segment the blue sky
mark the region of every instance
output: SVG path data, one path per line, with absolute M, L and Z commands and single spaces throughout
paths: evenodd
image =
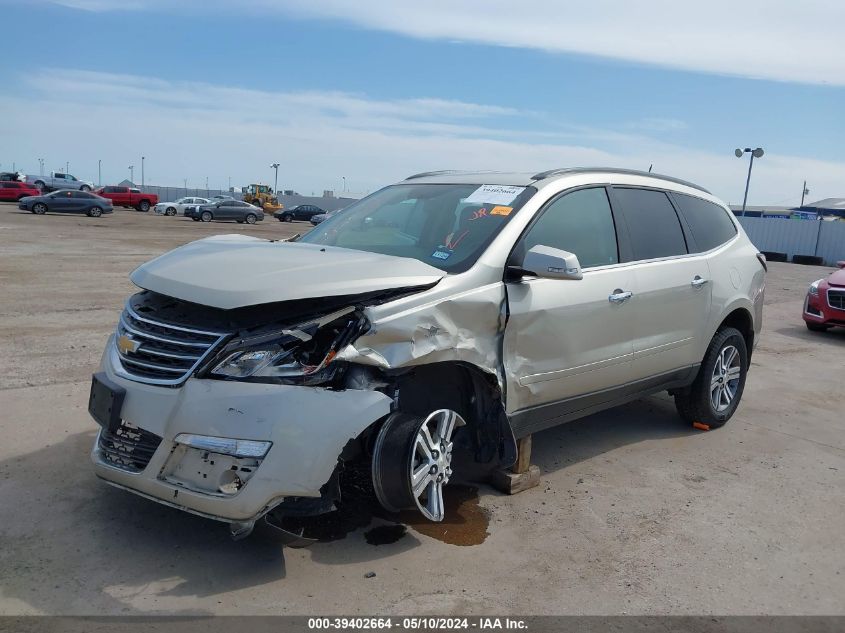
M 273 180 L 269 162 L 280 161 L 280 185 L 306 193 L 339 188 L 345 175 L 350 191 L 366 192 L 416 171 L 444 168 L 535 169 L 578 164 L 607 164 L 660 171 L 700 182 L 730 202 L 741 202 L 747 164 L 733 157 L 733 148 L 762 145 L 768 153 L 755 166 L 749 203 L 796 204 L 806 177 L 811 199 L 845 195 L 845 49 L 834 25 L 843 23 L 844 11 L 836 2 L 809 1 L 798 16 L 786 2 L 769 1 L 765 16 L 752 6 L 744 13 L 723 0 L 713 1 L 706 12 L 656 0 L 632 14 L 621 0 L 604 0 L 559 12 L 554 3 L 446 2 L 407 4 L 373 0 L 369 3 L 245 0 L 241 3 L 149 0 L 70 0 L 63 2 L 1 0 L 5 24 L 37 24 L 37 28 L 5 29 L 0 45 L 4 141 L 0 146 L 0 165 L 37 172 L 39 156 L 54 170 L 68 162 L 76 177 L 97 180 L 97 159 L 103 159 L 103 182 L 117 182 L 145 155 L 147 181 L 156 184 L 226 186 Z

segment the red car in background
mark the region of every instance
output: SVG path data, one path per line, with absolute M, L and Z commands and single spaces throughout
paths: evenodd
M 41 195 L 41 191 L 31 185 L 24 182 L 14 181 L 0 181 L 0 201 L 17 201 L 24 197 L 31 196 L 37 196 Z
M 803 312 L 803 318 L 808 329 L 815 331 L 824 331 L 834 326 L 845 327 L 845 261 L 838 262 L 840 270 L 834 272 L 826 278 L 817 280 L 810 285 L 805 301 Z
M 134 208 L 139 211 L 146 212 L 159 201 L 158 195 L 154 194 L 141 192 L 140 189 L 123 186 L 106 186 L 96 190 L 95 193 L 100 196 L 111 200 L 113 205 L 129 208 Z

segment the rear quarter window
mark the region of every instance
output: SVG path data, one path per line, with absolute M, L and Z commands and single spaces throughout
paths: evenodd
M 725 243 L 734 237 L 737 233 L 736 227 L 725 209 L 714 203 L 685 194 L 673 193 L 674 198 L 682 214 L 688 225 L 696 244 L 696 251 L 701 252 L 708 251 Z

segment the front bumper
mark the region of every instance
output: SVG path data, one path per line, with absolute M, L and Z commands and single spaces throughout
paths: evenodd
M 831 306 L 828 297 L 829 288 L 823 286 L 819 291 L 818 295 L 812 295 L 808 293 L 805 299 L 802 316 L 805 322 L 821 325 L 827 325 L 845 327 L 845 309 L 839 309 Z M 838 288 L 834 288 L 834 292 L 841 292 L 845 289 Z
M 392 400 L 381 392 L 358 390 L 332 391 L 320 388 L 190 378 L 179 388 L 158 387 L 122 378 L 113 371 L 110 339 L 100 368 L 109 379 L 126 390 L 120 418 L 162 439 L 146 466 L 138 473 L 116 467 L 105 458 L 97 437 L 91 455 L 96 475 L 112 484 L 165 504 L 221 521 L 240 522 L 255 520 L 288 497 L 319 497 L 321 488 L 331 477 L 344 446 L 371 424 L 390 413 Z M 272 447 L 243 487 L 233 495 L 200 491 L 164 480 L 176 467 L 196 473 L 203 456 L 214 465 L 216 455 L 186 455 L 184 448 L 174 442 L 176 436 L 183 433 L 272 442 Z M 217 462 L 224 463 L 227 458 L 221 455 Z

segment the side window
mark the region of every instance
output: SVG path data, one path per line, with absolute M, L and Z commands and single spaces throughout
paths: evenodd
M 725 209 L 718 205 L 702 199 L 683 194 L 673 193 L 681 212 L 688 224 L 699 252 L 707 251 L 717 247 L 733 238 L 737 233 L 736 228 Z
M 524 238 L 522 248 L 523 255 L 535 245 L 544 245 L 568 251 L 575 254 L 584 268 L 618 263 L 619 259 L 614 222 L 609 202 L 604 188 L 588 188 L 565 194 L 548 205 L 539 219 Z
M 65 175 L 61 173 L 54 173 L 53 177 L 56 179 L 64 179 L 65 177 Z
M 667 195 L 661 191 L 615 187 L 613 191 L 622 208 L 630 237 L 634 260 L 643 260 L 687 254 L 687 247 L 679 219 Z

